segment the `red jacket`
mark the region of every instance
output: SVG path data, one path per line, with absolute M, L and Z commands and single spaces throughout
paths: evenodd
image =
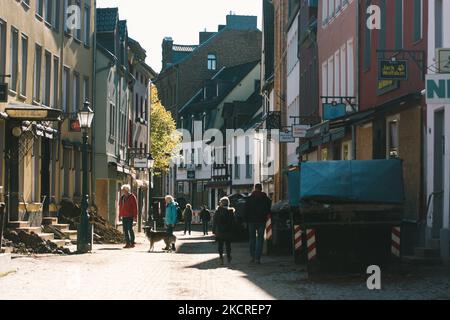
M 131 217 L 135 220 L 137 220 L 137 202 L 136 197 L 134 194 L 130 193 L 128 197 L 122 195 L 119 201 L 119 216 L 120 218 L 127 217 Z

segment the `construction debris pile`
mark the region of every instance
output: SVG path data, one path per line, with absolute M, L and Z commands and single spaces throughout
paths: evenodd
M 99 244 L 119 244 L 123 243 L 124 239 L 123 234 L 108 222 L 99 215 L 95 206 L 89 207 L 90 223 L 94 225 L 94 243 Z M 61 208 L 59 212 L 59 223 L 70 224 L 70 229 L 77 230 L 79 225 L 80 217 L 80 206 L 71 201 L 67 200 L 63 200 L 61 203 Z
M 34 233 L 27 233 L 23 231 L 7 230 L 5 231 L 4 236 L 9 242 L 7 245 L 13 248 L 12 252 L 14 253 L 26 255 L 37 254 L 54 254 L 69 255 L 73 253 L 67 248 L 63 248 L 59 247 L 55 244 L 50 241 L 45 241 L 38 236 Z

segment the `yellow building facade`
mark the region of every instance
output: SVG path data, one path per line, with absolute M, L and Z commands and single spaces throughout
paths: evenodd
M 18 179 L 18 188 L 19 212 L 9 216 L 10 220 L 22 220 L 24 213 L 29 214 L 33 224 L 40 224 L 43 215 L 48 215 L 55 211 L 62 199 L 67 198 L 76 202 L 81 201 L 81 146 L 82 134 L 77 126 L 76 113 L 83 106 L 83 102 L 93 97 L 94 69 L 94 50 L 95 0 L 2 0 L 0 8 L 0 75 L 9 76 L 4 78 L 0 77 L 0 83 L 8 83 L 7 102 L 0 102 L 0 157 L 1 161 L 0 186 L 4 186 L 4 192 L 8 195 L 12 179 Z M 8 155 L 7 141 L 10 134 L 9 120 L 7 109 L 12 107 L 29 108 L 37 107 L 52 108 L 61 112 L 60 121 L 22 121 L 18 145 L 14 146 L 19 154 L 19 163 L 14 163 Z M 18 164 L 17 172 L 10 169 Z M 15 213 L 11 203 L 8 210 Z

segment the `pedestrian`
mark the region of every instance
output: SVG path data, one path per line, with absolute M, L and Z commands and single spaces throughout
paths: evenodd
M 166 205 L 165 216 L 166 231 L 169 235 L 173 235 L 173 233 L 177 220 L 177 204 L 172 196 L 168 195 L 165 198 Z M 175 251 L 175 246 L 176 245 L 172 244 L 172 250 Z M 163 250 L 168 250 L 171 249 L 167 247 Z
M 135 235 L 133 229 L 133 223 L 137 221 L 137 202 L 136 197 L 131 191 L 131 186 L 126 184 L 121 187 L 122 196 L 121 196 L 119 204 L 119 219 L 121 219 L 123 224 L 123 230 L 125 237 L 126 245 L 124 248 L 126 249 L 135 247 Z
M 216 241 L 218 242 L 218 249 L 220 257 L 220 262 L 222 266 L 224 263 L 223 255 L 224 253 L 224 244 L 226 247 L 226 251 L 228 263 L 231 263 L 232 259 L 231 252 L 231 243 L 233 235 L 234 217 L 235 209 L 230 207 L 230 202 L 229 198 L 225 197 L 220 200 L 219 205 L 216 211 L 214 216 L 213 231 L 216 237 Z
M 185 209 L 183 213 L 184 222 L 185 224 L 184 234 L 185 236 L 188 230 L 190 236 L 191 234 L 192 219 L 193 215 L 192 206 L 189 204 L 187 204 Z
M 271 201 L 267 194 L 262 191 L 262 184 L 256 184 L 253 193 L 246 199 L 245 212 L 245 218 L 248 226 L 249 232 L 251 263 L 255 262 L 259 264 L 261 263 L 261 258 L 264 241 L 264 236 L 267 217 L 270 213 L 271 209 Z
M 204 236 L 207 236 L 208 234 L 209 224 L 211 220 L 211 214 L 206 205 L 204 206 L 203 206 L 201 211 L 200 214 L 200 218 L 202 222 L 202 224 Z

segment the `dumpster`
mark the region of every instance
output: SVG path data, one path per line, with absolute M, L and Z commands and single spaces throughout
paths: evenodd
M 294 217 L 294 223 L 300 227 L 302 232 L 301 247 L 307 261 L 307 269 L 310 274 L 325 272 L 365 272 L 369 265 L 387 266 L 401 257 L 401 227 L 403 215 L 404 193 L 402 170 L 402 162 L 398 160 L 374 160 L 372 161 L 332 161 L 301 164 L 299 208 Z

